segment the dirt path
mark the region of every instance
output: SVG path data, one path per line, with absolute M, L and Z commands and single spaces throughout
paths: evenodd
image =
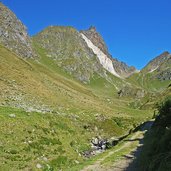
M 136 163 L 134 162 L 135 158 L 136 158 L 139 156 L 141 149 L 144 132 L 150 128 L 152 124 L 152 122 L 147 122 L 144 126 L 142 130 L 135 133 L 130 137 L 132 138 L 127 139 L 123 145 L 117 149 L 110 151 L 103 157 L 96 161 L 95 163 L 84 168 L 82 171 L 136 171 Z M 137 146 L 131 149 L 131 153 L 124 156 L 122 156 L 122 159 L 113 163 L 112 165 L 108 166 L 103 166 L 101 163 L 106 159 L 111 156 L 115 153 L 125 149 L 125 150 L 131 147 L 131 146 L 135 141 L 139 141 L 138 142 Z

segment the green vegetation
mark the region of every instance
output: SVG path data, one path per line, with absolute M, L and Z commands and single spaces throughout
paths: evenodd
M 165 102 L 158 106 L 158 110 L 159 114 L 156 117 L 156 119 L 151 130 L 146 137 L 145 142 L 142 153 L 140 163 L 140 170 L 145 171 L 143 170 L 154 171 L 170 171 L 171 169 L 171 121 L 171 100 L 169 97 Z
M 132 125 L 132 120 L 125 121 L 126 125 L 124 124 L 124 120 L 120 121 L 120 128 L 118 125 L 119 121 L 115 122 L 113 121 L 118 119 L 116 118 L 112 121 L 108 120 L 100 122 L 96 122 L 90 119 L 89 122 L 82 119 L 85 117 L 69 115 L 63 116 L 59 114 L 53 114 L 47 113 L 45 114 L 33 112 L 26 112 L 22 110 L 13 108 L 5 107 L 0 107 L 0 122 L 1 126 L 0 130 L 1 142 L 0 146 L 1 150 L 0 155 L 1 164 L 0 169 L 3 170 L 8 170 L 11 168 L 15 169 L 13 170 L 32 169 L 36 168 L 36 165 L 39 164 L 44 168 L 50 167 L 51 168 L 57 169 L 61 168 L 65 169 L 73 167 L 79 163 L 84 163 L 84 159 L 79 154 L 84 151 L 90 148 L 89 142 L 91 138 L 96 136 L 100 133 L 97 129 L 95 132 L 95 127 L 99 128 L 99 130 L 103 128 L 105 130 L 101 131 L 101 136 L 111 137 L 112 136 L 119 136 L 125 132 L 127 127 Z M 88 124 L 87 128 L 83 125 Z M 138 123 L 135 119 L 134 123 Z
M 9 9 L 0 2 L 0 6 L 3 11 L 0 24 L 2 35 L 0 38 L 2 45 L 0 45 L 0 135 L 0 170 L 4 171 L 9 170 L 15 171 L 22 170 L 39 170 L 48 171 L 63 170 L 76 171 L 106 155 L 106 152 L 90 159 L 85 159 L 82 154 L 86 151 L 91 150 L 91 145 L 90 143 L 92 139 L 114 139 L 126 135 L 138 125 L 143 122 L 152 118 L 152 110 L 156 102 L 162 101 L 164 97 L 170 96 L 171 85 L 169 88 L 170 70 L 171 61 L 169 52 L 165 52 L 139 73 L 133 75 L 126 79 L 116 77 L 103 68 L 98 58 L 88 46 L 77 30 L 71 27 L 50 26 L 38 34 L 31 38 L 27 34 L 24 26 Z M 158 109 L 160 114 L 157 118 L 151 134 L 152 138 L 147 147 L 149 153 L 144 155 L 152 157 L 152 162 L 148 166 L 152 169 L 161 168 L 170 169 L 170 154 L 170 137 L 171 121 L 170 114 L 171 102 L 169 100 Z M 123 149 L 124 141 L 113 148 L 115 152 L 104 160 L 104 164 L 110 164 L 115 161 L 128 152 L 138 144 L 136 140 L 130 147 Z M 129 70 L 126 65 L 116 60 L 116 70 L 125 73 Z M 105 47 L 105 44 L 99 34 L 94 37 Z M 156 71 L 153 67 L 157 65 Z
M 156 72 L 152 73 L 145 73 L 141 72 L 139 73 L 133 74 L 132 76 L 128 78 L 128 81 L 134 85 L 137 85 L 135 86 L 140 87 L 146 90 L 147 91 L 151 92 L 155 92 L 155 93 L 159 91 L 161 92 L 162 90 L 166 89 L 170 82 L 169 80 L 164 81 L 160 81 L 160 80 L 154 78 L 154 77 L 157 73 Z
M 115 85 L 119 86 L 122 82 L 108 74 L 111 81 L 99 78 L 98 85 L 92 81 L 88 84 L 82 84 L 69 74 L 55 64 L 55 61 L 51 60 L 45 55 L 43 55 L 43 50 L 39 49 L 42 56 L 36 60 L 31 59 L 27 60 L 18 57 L 13 53 L 0 45 L 0 61 L 0 71 L 1 75 L 0 80 L 0 91 L 1 95 L 0 102 L 0 137 L 1 141 L 0 148 L 0 156 L 1 166 L 0 170 L 16 170 L 31 169 L 35 170 L 38 166 L 46 170 L 55 170 L 61 168 L 65 170 L 68 168 L 75 168 L 75 165 L 84 165 L 85 159 L 80 154 L 84 151 L 90 149 L 90 141 L 93 137 L 100 136 L 104 138 L 119 137 L 125 134 L 136 125 L 152 116 L 151 111 L 134 109 L 129 107 L 130 99 L 118 99 Z M 99 77 L 94 76 L 93 79 L 97 79 Z
M 78 32 L 71 27 L 49 27 L 33 38 L 33 46 L 38 55 L 37 59 L 24 59 L 19 57 L 11 51 L 0 45 L 0 108 L 0 159 L 1 163 L 0 170 L 35 170 L 39 168 L 46 171 L 57 170 L 61 169 L 66 170 L 79 170 L 84 166 L 93 162 L 106 153 L 87 160 L 82 156 L 82 152 L 89 150 L 91 147 L 90 142 L 93 137 L 100 137 L 107 139 L 120 137 L 126 134 L 131 130 L 144 121 L 149 120 L 152 116 L 151 108 L 153 108 L 156 101 L 156 96 L 161 95 L 159 101 L 170 93 L 170 86 L 166 91 L 164 87 L 169 85 L 168 81 L 161 82 L 155 80 L 151 82 L 151 78 L 150 74 L 135 74 L 127 79 L 119 79 L 103 69 L 96 57 L 87 47 L 85 43 L 79 36 Z M 107 158 L 103 163 L 109 163 L 114 161 L 127 152 L 134 147 L 131 147 L 125 150 L 121 150 Z M 119 90 L 124 90 L 127 95 L 119 96 Z M 116 148 L 120 148 L 119 144 Z

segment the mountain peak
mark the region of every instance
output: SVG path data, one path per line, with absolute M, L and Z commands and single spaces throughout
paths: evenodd
M 165 51 L 159 55 L 151 61 L 149 62 L 152 63 L 157 63 L 158 65 L 163 62 L 169 58 L 170 58 L 171 54 L 167 51 Z
M 167 51 L 163 51 L 165 52 L 161 53 L 161 55 L 167 55 L 171 54 Z
M 90 44 L 91 43 L 90 47 L 91 49 L 94 45 L 95 46 L 93 51 L 97 53 L 95 53 L 98 57 L 99 55 L 99 58 L 103 67 L 113 74 L 118 77 L 124 78 L 129 76 L 135 72 L 137 70 L 133 67 L 130 67 L 128 66 L 124 63 L 119 61 L 112 57 L 108 51 L 108 49 L 105 43 L 105 42 L 100 34 L 99 34 L 94 26 L 91 26 L 88 30 L 82 31 L 80 32 L 83 34 L 83 38 Z
M 0 5 L 0 44 L 1 44 L 14 52 L 18 55 L 22 57 L 27 57 L 25 58 L 34 57 L 36 56 L 32 48 L 31 41 L 30 37 L 28 36 L 26 27 L 16 16 L 13 12 L 4 5 L 1 2 Z
M 87 30 L 91 31 L 96 32 L 96 27 L 94 26 L 89 26 L 91 27 Z
M 151 73 L 156 70 L 162 65 L 164 64 L 162 63 L 167 63 L 167 60 L 171 58 L 171 54 L 167 51 L 165 51 L 159 55 L 149 62 L 142 70 L 144 73 L 144 71 L 150 73 Z
M 48 27 L 33 37 L 33 41 L 39 48 L 43 49 L 44 55 L 54 62 L 57 66 L 61 68 L 69 74 L 73 76 L 78 80 L 84 83 L 89 83 L 94 74 L 97 74 L 101 76 L 105 77 L 105 73 L 100 63 L 97 59 L 93 52 L 88 47 L 84 40 L 82 38 L 80 34 L 75 28 L 66 26 L 54 26 L 52 27 Z
M 96 27 L 92 26 L 89 26 L 91 27 L 87 30 L 82 30 L 81 33 L 83 33 L 90 41 L 91 39 L 91 42 L 101 50 L 104 54 L 109 55 L 107 47 L 103 39 L 99 33 L 97 32 Z

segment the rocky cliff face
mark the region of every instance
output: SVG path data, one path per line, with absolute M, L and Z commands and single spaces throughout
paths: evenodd
M 32 48 L 31 41 L 27 33 L 26 28 L 21 22 L 22 21 L 18 20 L 14 13 L 11 11 L 1 3 L 0 4 L 0 44 L 1 44 L 14 52 L 18 55 L 22 57 L 30 58 L 31 57 L 35 57 L 36 55 Z
M 121 76 L 117 74 L 113 66 L 112 60 L 110 58 L 109 59 L 107 55 L 91 42 L 92 41 L 88 39 L 85 35 L 81 33 L 82 37 L 85 41 L 86 42 L 88 47 L 93 51 L 95 55 L 97 55 L 98 58 L 103 67 L 108 71 L 114 75 L 118 77 L 119 77 Z
M 82 33 L 90 40 L 91 40 L 92 43 L 102 51 L 105 55 L 109 55 L 108 52 L 107 46 L 106 45 L 103 39 L 99 33 L 97 32 L 95 27 L 91 26 L 89 29 L 84 31 L 85 30 L 79 31 Z
M 130 67 L 128 66 L 124 63 L 119 61 L 111 56 L 108 51 L 107 47 L 103 39 L 98 32 L 97 32 L 95 27 L 91 27 L 87 30 L 83 31 L 80 32 L 83 38 L 86 42 L 89 47 L 90 48 L 92 49 L 95 54 L 96 54 L 104 68 L 114 75 L 121 78 L 124 78 L 129 76 L 137 71 L 134 67 Z

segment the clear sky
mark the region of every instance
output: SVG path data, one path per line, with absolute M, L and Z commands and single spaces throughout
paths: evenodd
M 60 25 L 73 26 L 79 30 L 86 29 L 91 25 L 95 26 L 99 32 L 100 32 L 104 39 L 112 56 L 120 60 L 125 62 L 129 65 L 133 65 L 139 69 L 140 69 L 150 60 L 164 51 L 171 51 L 171 0 L 1 0 L 4 4 L 8 6 L 27 27 L 30 35 L 34 35 L 49 25 Z

